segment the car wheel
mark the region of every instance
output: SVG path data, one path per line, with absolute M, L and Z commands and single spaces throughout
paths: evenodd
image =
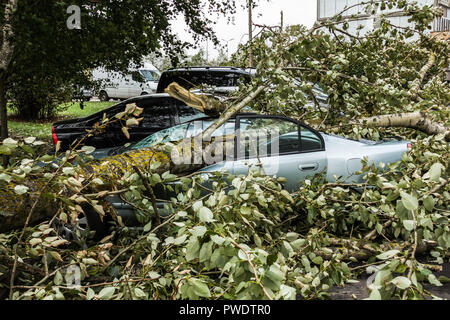
M 141 95 L 147 95 L 149 93 L 145 92 L 142 92 Z
M 99 100 L 103 102 L 105 102 L 109 101 L 110 98 L 109 97 L 107 93 L 105 92 L 107 91 L 101 91 L 99 94 Z
M 56 230 L 59 237 L 70 242 L 79 241 L 83 239 L 88 237 L 90 231 L 95 231 L 94 240 L 99 240 L 105 236 L 108 231 L 108 227 L 106 223 L 100 219 L 99 215 L 91 208 L 83 208 L 85 213 L 86 214 L 80 214 L 75 222 L 76 223 L 66 223 L 58 218 L 54 219 L 52 227 Z

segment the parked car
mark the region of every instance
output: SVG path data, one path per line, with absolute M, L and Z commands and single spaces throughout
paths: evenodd
M 164 71 L 161 75 L 156 92 L 161 94 L 170 83 L 175 82 L 188 90 L 201 85 L 201 84 L 216 87 L 215 93 L 226 93 L 237 89 L 240 83 L 247 83 L 251 81 L 251 77 L 255 74 L 255 69 L 245 69 L 233 67 L 220 67 L 198 66 L 197 67 L 175 68 Z
M 141 68 L 130 68 L 128 74 L 124 75 L 118 72 L 107 71 L 101 68 L 98 68 L 92 71 L 92 80 L 102 82 L 102 85 L 98 91 L 98 98 L 102 101 L 108 101 L 111 99 L 126 99 L 140 95 L 144 95 L 157 92 L 156 91 L 160 75 L 160 73 L 153 65 L 148 65 Z
M 87 138 L 84 142 L 85 145 L 104 148 L 123 145 L 125 143 L 138 141 L 157 131 L 206 115 L 171 97 L 167 94 L 153 94 L 151 95 L 139 96 L 119 103 L 106 109 L 86 117 L 61 121 L 57 122 L 52 125 L 52 135 L 54 144 L 61 142 L 61 151 L 67 150 L 73 142 L 80 139 L 86 135 L 87 130 L 92 129 L 95 123 L 101 122 L 104 114 L 109 118 L 120 112 L 124 111 L 127 104 L 134 103 L 139 107 L 144 109 L 142 115 L 143 119 L 138 126 L 131 127 L 129 131 L 131 139 L 127 139 L 122 132 L 122 124 L 118 122 L 110 124 L 103 133 Z
M 363 182 L 362 174 L 356 174 L 363 167 L 361 162 L 364 158 L 378 166 L 382 163 L 386 164 L 400 161 L 403 154 L 411 148 L 411 143 L 407 141 L 387 141 L 351 140 L 335 135 L 319 132 L 308 126 L 294 119 L 282 116 L 260 115 L 253 113 L 239 113 L 215 131 L 212 136 L 216 138 L 220 136 L 232 137 L 231 141 L 234 145 L 234 153 L 228 158 L 215 159 L 214 162 L 199 171 L 204 172 L 226 171 L 233 174 L 246 174 L 252 165 L 261 164 L 265 174 L 288 178 L 283 187 L 290 192 L 296 192 L 305 179 L 319 173 L 323 173 L 328 181 L 334 181 L 338 178 L 351 182 Z M 125 147 L 108 148 L 96 150 L 93 154 L 95 158 L 100 159 L 111 155 L 125 153 L 155 145 L 164 142 L 172 142 L 196 136 L 210 126 L 216 119 L 208 117 L 202 117 L 152 134 L 140 141 Z M 122 200 L 120 196 L 115 195 L 106 198 L 127 225 L 137 225 L 136 214 L 133 206 Z M 90 217 L 91 223 L 84 217 L 84 223 L 94 229 L 105 228 L 94 213 Z M 173 194 L 159 190 L 157 194 L 157 199 L 170 199 Z M 165 202 L 161 201 L 157 203 L 158 210 L 161 215 L 168 214 L 165 210 Z M 70 237 L 71 227 L 63 226 L 64 233 Z M 255 130 L 261 134 L 256 141 L 253 134 Z M 252 148 L 257 151 L 252 153 Z
M 78 100 L 89 101 L 93 98 L 94 94 L 92 90 L 86 88 L 82 88 L 78 90 L 77 89 L 73 97 L 73 99 Z

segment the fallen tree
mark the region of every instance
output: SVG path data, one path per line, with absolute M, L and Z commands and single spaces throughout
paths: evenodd
M 418 130 L 430 135 L 444 134 L 447 141 L 450 141 L 450 129 L 442 124 L 434 122 L 427 117 L 425 112 L 414 112 L 412 113 L 403 113 L 387 115 L 381 115 L 368 118 L 360 119 L 357 123 L 364 126 L 371 127 L 400 128 L 408 128 Z

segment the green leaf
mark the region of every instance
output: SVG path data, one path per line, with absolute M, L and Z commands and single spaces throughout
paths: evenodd
M 173 243 L 175 244 L 173 245 L 179 245 L 185 242 L 185 241 L 187 237 L 187 235 L 185 234 L 181 236 L 176 238 Z
M 198 215 L 200 220 L 200 221 L 208 223 L 211 222 L 215 221 L 213 218 L 213 214 L 211 210 L 210 209 L 206 207 L 202 207 L 199 211 Z
M 146 298 L 146 293 L 141 289 L 136 287 L 135 289 L 134 287 L 134 292 L 136 296 L 136 297 L 141 298 Z
M 186 259 L 187 261 L 191 261 L 198 257 L 198 253 L 200 249 L 200 245 L 196 238 L 195 237 L 193 241 L 192 238 L 188 243 L 186 247 Z
M 54 284 L 57 286 L 61 285 L 62 281 L 63 283 L 63 278 L 60 272 L 58 271 L 57 271 L 54 278 Z
M 395 250 L 390 250 L 382 253 L 376 256 L 377 258 L 381 260 L 385 260 L 389 259 L 393 257 L 401 251 L 397 250 L 393 249 Z
M 411 281 L 407 278 L 403 276 L 400 276 L 395 278 L 390 282 L 392 283 L 400 289 L 404 290 L 411 286 Z
M 442 286 L 442 283 L 438 280 L 434 274 L 431 273 L 428 275 L 428 279 L 429 283 L 437 286 Z
M 434 208 L 435 204 L 435 201 L 433 197 L 432 196 L 428 196 L 423 200 L 423 204 L 426 210 L 430 212 L 432 212 Z
M 212 253 L 212 248 L 214 243 L 211 241 L 208 242 L 202 245 L 202 247 L 199 254 L 199 261 L 202 262 L 208 261 L 211 257 Z
M 194 236 L 197 237 L 201 237 L 205 234 L 207 230 L 205 226 L 197 226 L 193 228 L 188 231 Z
M 188 279 L 188 281 L 192 286 L 194 293 L 200 297 L 204 297 L 207 298 L 211 297 L 211 294 L 207 285 L 202 281 L 198 279 L 194 278 L 192 278 Z
M 283 190 L 280 192 L 282 196 L 286 198 L 289 202 L 294 203 L 294 201 L 292 197 L 288 191 L 287 190 Z
M 2 180 L 8 183 L 11 182 L 12 179 L 11 176 L 4 173 L 1 173 L 0 176 L 0 180 Z
M 111 299 L 115 292 L 116 288 L 114 287 L 106 287 L 101 290 L 98 295 L 99 299 L 103 300 L 107 300 Z
M 23 185 L 17 185 L 16 187 L 15 185 L 14 192 L 19 195 L 20 195 L 24 194 L 28 192 L 29 188 Z
M 432 165 L 428 173 L 432 181 L 438 182 L 441 175 L 442 169 L 445 169 L 443 165 L 440 163 L 436 163 Z
M 151 229 L 152 225 L 152 221 L 151 221 L 145 225 L 143 229 L 144 232 L 149 232 Z
M 0 145 L 0 155 L 11 155 L 11 150 L 8 146 L 4 145 Z
M 403 224 L 404 228 L 408 231 L 410 231 L 414 230 L 414 220 L 403 220 Z
M 86 295 L 86 299 L 88 300 L 92 300 L 95 296 L 95 291 L 93 289 L 89 288 L 88 289 Z
M 400 193 L 402 200 L 402 202 L 405 208 L 412 211 L 417 210 L 418 206 L 418 202 L 417 198 L 411 195 L 404 192 L 402 192 Z

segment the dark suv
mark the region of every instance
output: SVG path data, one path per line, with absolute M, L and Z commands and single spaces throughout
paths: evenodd
M 172 82 L 176 82 L 183 87 L 187 89 L 191 89 L 197 87 L 202 84 L 216 87 L 218 90 L 223 89 L 237 88 L 240 83 L 246 83 L 250 82 L 252 77 L 254 74 L 254 69 L 244 69 L 233 67 L 211 67 L 207 66 L 205 67 L 196 67 L 176 68 L 167 70 L 162 73 L 157 88 L 157 93 L 163 93 L 165 88 Z
M 111 123 L 104 132 L 86 139 L 83 144 L 100 148 L 119 146 L 129 142 L 133 142 L 138 141 L 157 131 L 201 117 L 205 116 L 204 114 L 171 97 L 167 94 L 153 94 L 133 98 L 126 100 L 108 108 L 84 118 L 73 119 L 54 123 L 52 127 L 52 135 L 54 144 L 61 140 L 61 151 L 67 150 L 74 141 L 83 137 L 88 130 L 92 129 L 95 123 L 101 122 L 104 114 L 111 119 L 118 113 L 124 111 L 127 104 L 134 103 L 139 107 L 145 109 L 139 117 L 143 117 L 142 121 L 136 126 L 129 128 L 130 139 L 126 138 L 122 131 L 122 125 L 118 122 Z

